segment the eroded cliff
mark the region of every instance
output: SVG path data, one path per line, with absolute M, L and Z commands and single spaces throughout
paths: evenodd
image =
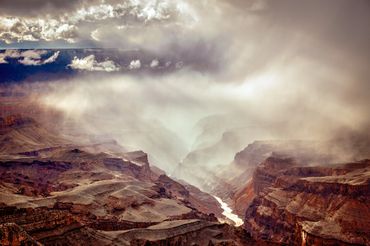
M 247 208 L 245 216 L 245 228 L 251 233 L 254 238 L 275 242 L 302 245 L 366 245 L 370 244 L 370 199 L 370 160 L 353 163 L 319 166 L 302 166 L 291 158 L 271 157 L 258 166 L 253 175 L 253 187 L 256 197 Z

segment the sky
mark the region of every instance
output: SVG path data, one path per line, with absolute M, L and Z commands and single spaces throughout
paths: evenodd
M 75 57 L 67 67 L 73 69 L 101 74 L 84 74 L 62 83 L 49 82 L 50 90 L 41 100 L 43 104 L 62 111 L 67 117 L 83 123 L 87 132 L 113 133 L 122 143 L 154 153 L 164 169 L 169 170 L 192 150 L 199 142 L 216 143 L 225 131 L 251 127 L 253 132 L 236 133 L 245 145 L 256 139 L 332 139 L 339 136 L 358 136 L 369 141 L 370 125 L 369 94 L 370 88 L 370 1 L 362 0 L 177 0 L 0 0 L 0 48 L 53 48 L 57 50 L 44 58 L 40 58 L 42 51 L 23 53 L 8 53 L 2 57 L 11 55 L 32 66 L 49 64 L 57 59 L 58 51 L 63 48 L 115 48 L 125 50 L 139 50 L 151 56 L 152 60 L 147 63 L 133 58 L 124 68 L 110 57 L 99 61 L 96 56 Z M 157 69 L 165 67 L 175 58 L 176 62 L 175 70 L 155 77 L 145 72 L 138 75 L 126 74 L 130 70 L 140 71 L 144 68 Z M 199 122 L 206 120 L 213 121 L 204 125 L 218 125 L 214 139 L 200 139 L 209 129 L 199 129 Z M 211 118 L 218 115 L 222 118 Z
M 286 0 L 197 0 L 73 0 L 69 1 L 57 0 L 0 0 L 0 48 L 72 48 L 91 47 L 139 49 L 163 55 L 191 56 L 204 62 L 203 67 L 237 76 L 240 71 L 245 72 L 267 66 L 275 60 L 290 59 L 290 56 L 304 56 L 314 60 L 320 60 L 325 63 L 343 62 L 337 65 L 357 66 L 367 70 L 370 53 L 370 32 L 368 27 L 370 4 L 368 0 L 323 0 L 302 1 Z
M 69 1 L 55 0 L 0 0 L 0 48 L 92 48 L 99 47 L 104 48 L 137 49 L 159 56 L 177 57 L 186 60 L 189 56 L 199 69 L 204 70 L 231 80 L 231 78 L 243 79 L 246 73 L 252 73 L 260 69 L 264 69 L 274 63 L 288 62 L 292 59 L 302 58 L 308 62 L 321 63 L 329 68 L 334 67 L 341 69 L 356 70 L 354 76 L 367 77 L 370 57 L 370 30 L 368 26 L 370 22 L 370 3 L 366 0 L 316 0 L 306 1 L 284 0 L 180 0 L 176 1 L 166 0 L 73 0 Z

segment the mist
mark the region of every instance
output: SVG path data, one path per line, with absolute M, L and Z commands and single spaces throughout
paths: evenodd
M 129 150 L 140 149 L 150 154 L 152 163 L 169 173 L 191 152 L 214 145 L 222 139 L 225 133 L 232 132 L 235 142 L 227 152 L 214 154 L 218 157 L 205 163 L 208 167 L 226 165 L 232 161 L 233 155 L 255 140 L 287 140 L 294 139 L 326 142 L 344 138 L 343 147 L 336 149 L 339 160 L 349 160 L 358 158 L 358 141 L 362 146 L 369 141 L 370 123 L 369 98 L 367 94 L 370 90 L 369 47 L 369 17 L 363 9 L 370 9 L 367 1 L 344 1 L 311 1 L 302 5 L 289 0 L 278 4 L 273 1 L 224 1 L 200 2 L 184 1 L 177 15 L 162 22 L 146 24 L 130 23 L 129 27 L 121 27 L 122 33 L 103 26 L 94 33 L 104 47 L 137 48 L 161 58 L 163 63 L 175 57 L 182 65 L 173 71 L 154 74 L 143 71 L 136 73 L 97 73 L 93 75 L 82 74 L 71 79 L 46 83 L 48 90 L 39 100 L 42 105 L 62 112 L 67 122 L 75 122 L 82 132 L 116 140 Z
M 203 148 L 213 144 L 220 140 L 224 132 L 233 131 L 237 133 L 241 148 L 254 140 L 295 139 L 325 141 L 352 132 L 367 137 L 368 116 L 366 106 L 354 101 L 345 100 L 350 78 L 338 71 L 335 77 L 333 71 L 323 71 L 313 65 L 302 62 L 295 61 L 290 65 L 278 66 L 247 77 L 242 81 L 216 82 L 212 76 L 184 69 L 171 74 L 153 77 L 148 75 L 105 75 L 100 78 L 85 76 L 66 81 L 51 82 L 47 95 L 40 97 L 43 104 L 63 112 L 67 120 L 76 122 L 83 132 L 117 139 L 120 144 L 129 149 L 142 149 L 150 154 L 159 167 L 169 172 L 191 151 L 198 146 Z M 316 71 L 315 76 L 306 77 L 301 75 L 306 70 Z M 330 88 L 323 87 L 323 81 L 335 78 Z M 209 130 L 213 134 L 205 134 Z

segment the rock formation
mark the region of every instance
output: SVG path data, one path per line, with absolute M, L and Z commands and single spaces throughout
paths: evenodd
M 21 227 L 14 223 L 6 223 L 4 224 L 0 224 L 0 245 L 20 245 L 37 246 L 41 246 L 41 244 L 35 240 L 24 231 Z
M 3 124 L 5 135 L 0 138 L 1 153 L 0 166 L 0 228 L 2 245 L 115 245 L 160 245 L 167 244 L 188 245 L 189 241 L 199 244 L 242 245 L 251 240 L 243 229 L 236 229 L 218 222 L 216 216 L 222 216 L 217 201 L 211 196 L 190 185 L 176 181 L 165 175 L 152 170 L 149 164 L 147 155 L 143 151 L 123 152 L 116 155 L 109 144 L 107 152 L 102 151 L 107 145 L 77 145 L 51 133 L 33 120 L 23 124 Z M 207 237 L 200 236 L 207 232 Z M 21 119 L 13 122 L 23 122 Z
M 274 242 L 301 245 L 370 245 L 370 199 L 370 160 L 353 163 L 325 165 L 326 166 L 302 166 L 292 158 L 270 157 L 258 166 L 253 175 L 253 190 L 256 196 L 247 209 L 245 216 L 245 228 L 251 233 L 254 238 Z

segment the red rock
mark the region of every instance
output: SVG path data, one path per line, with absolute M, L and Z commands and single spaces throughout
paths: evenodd
M 258 194 L 246 211 L 245 222 L 245 227 L 255 239 L 259 239 L 282 243 L 302 245 L 369 245 L 370 241 L 370 161 L 366 160 L 361 162 L 339 165 L 308 167 L 302 167 L 290 159 L 269 158 L 256 169 L 253 178 L 254 188 Z

